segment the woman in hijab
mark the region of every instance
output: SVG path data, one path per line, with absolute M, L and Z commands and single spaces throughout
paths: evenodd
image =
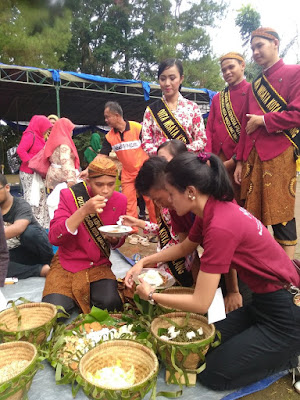
M 90 146 L 89 145 L 84 152 L 84 156 L 85 160 L 89 165 L 100 151 L 101 149 L 102 148 L 100 135 L 98 133 L 94 133 L 91 135 Z
M 50 163 L 46 178 L 46 187 L 52 191 L 59 183 L 66 182 L 69 187 L 75 184 L 77 180 L 78 170 L 80 166 L 79 158 L 76 147 L 72 139 L 73 131 L 75 126 L 68 118 L 61 118 L 54 125 L 45 147 L 44 156 L 49 159 Z
M 27 128 L 24 132 L 21 140 L 18 146 L 17 152 L 22 162 L 20 169 L 20 179 L 23 189 L 23 197 L 30 205 L 30 201 L 32 186 L 34 172 L 28 165 L 29 160 L 43 148 L 45 144 L 45 137 L 47 137 L 52 127 L 51 123 L 46 116 L 40 115 L 34 115 L 31 120 Z M 31 206 L 35 217 L 44 228 L 49 228 L 49 217 L 46 205 L 46 194 L 45 189 L 43 186 L 40 190 L 40 198 L 38 206 Z

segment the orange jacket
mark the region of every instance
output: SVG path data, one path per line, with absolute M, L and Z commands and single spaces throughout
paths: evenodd
M 117 132 L 113 129 L 110 130 L 105 137 L 110 144 L 113 150 L 116 154 L 119 160 L 122 164 L 122 177 L 121 181 L 126 182 L 133 181 L 136 177 L 141 167 L 145 161 L 149 158 L 145 151 L 142 149 L 141 144 L 140 136 L 141 128 L 141 124 L 133 121 L 127 121 L 125 130 L 123 133 Z

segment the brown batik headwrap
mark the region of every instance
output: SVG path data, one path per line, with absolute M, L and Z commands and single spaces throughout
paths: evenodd
M 117 175 L 117 168 L 114 162 L 110 159 L 106 157 L 100 156 L 98 156 L 89 164 L 88 169 L 88 176 L 89 178 L 93 178 L 105 175 L 110 176 L 116 177 Z
M 271 40 L 277 39 L 280 40 L 278 33 L 273 29 L 272 28 L 268 28 L 260 27 L 251 33 L 251 42 L 254 37 L 260 37 Z
M 226 59 L 235 59 L 243 62 L 245 61 L 242 55 L 238 53 L 234 52 L 230 52 L 226 54 L 219 58 L 221 59 L 219 59 L 220 63 L 221 63 Z

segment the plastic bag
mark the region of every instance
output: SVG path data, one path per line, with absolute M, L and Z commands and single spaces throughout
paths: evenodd
M 38 173 L 34 172 L 33 177 L 31 188 L 30 197 L 28 203 L 32 206 L 38 207 L 39 206 L 40 198 L 41 194 L 40 191 L 45 189 L 45 187 L 43 181 L 41 177 Z
M 19 146 L 15 146 L 13 147 L 8 149 L 7 152 L 7 162 L 9 167 L 12 174 L 18 173 L 22 162 L 20 158 L 17 153 L 17 147 Z

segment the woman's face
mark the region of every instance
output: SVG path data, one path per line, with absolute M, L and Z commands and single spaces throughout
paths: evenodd
M 160 189 L 152 188 L 149 191 L 149 196 L 156 206 L 160 208 L 163 207 L 168 208 L 172 208 L 172 205 L 170 201 L 170 197 L 168 191 L 164 189 Z
M 176 65 L 173 66 L 168 68 L 163 71 L 159 77 L 159 83 L 162 91 L 166 98 L 171 97 L 177 93 L 178 93 L 180 85 L 182 84 L 184 77 L 180 75 L 179 71 Z
M 173 186 L 168 183 L 166 183 L 165 187 L 169 194 L 169 200 L 176 212 L 179 216 L 182 216 L 191 211 L 192 203 L 188 196 L 187 189 L 184 193 L 179 191 Z
M 49 128 L 49 129 L 45 131 L 43 135 L 46 142 L 48 139 L 52 128 Z

